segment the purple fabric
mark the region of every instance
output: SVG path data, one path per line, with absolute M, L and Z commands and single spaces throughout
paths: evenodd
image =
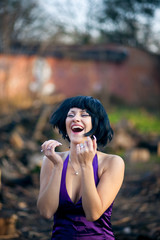
M 60 193 L 60 197 L 59 206 L 57 211 L 54 216 L 54 224 L 52 234 L 52 240 L 109 240 L 115 240 L 112 230 L 110 219 L 111 217 L 113 202 L 110 206 L 99 219 L 93 222 L 88 221 L 85 216 L 82 205 L 82 201 L 81 197 L 75 205 L 70 198 L 67 192 L 65 178 L 66 180 L 66 172 L 69 159 L 68 155 L 64 162 L 62 174 Z M 96 154 L 93 160 L 93 167 L 96 187 L 99 181 L 98 174 L 98 160 Z

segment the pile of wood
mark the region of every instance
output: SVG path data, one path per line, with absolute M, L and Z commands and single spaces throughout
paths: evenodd
M 29 168 L 30 159 L 32 155 L 40 152 L 40 146 L 43 141 L 47 138 L 48 133 L 52 132 L 48 123 L 49 117 L 54 106 L 45 105 L 47 106 L 42 106 L 38 108 L 32 108 L 25 111 L 19 111 L 11 115 L 1 117 L 0 128 L 0 156 L 1 160 L 0 165 L 3 183 L 10 185 L 18 184 L 23 185 L 30 184 L 31 179 L 30 178 L 30 166 Z M 31 167 L 35 167 L 33 162 Z
M 43 156 L 40 151 L 41 145 L 44 141 L 55 137 L 51 127 L 49 123 L 49 119 L 55 105 L 44 104 L 25 110 L 20 110 L 7 115 L 0 115 L 0 122 L 0 239 L 19 239 L 23 240 L 32 239 L 41 239 L 46 240 L 50 238 L 50 234 L 52 222 L 42 219 L 39 214 L 36 207 L 36 202 L 39 186 L 39 171 Z M 151 216 L 147 213 L 148 209 L 152 209 L 152 211 L 157 212 L 154 208 L 154 201 L 157 205 L 160 198 L 160 180 L 158 172 L 152 174 L 152 172 L 147 175 L 137 176 L 133 169 L 126 175 L 124 184 L 118 200 L 115 204 L 115 210 L 116 216 L 113 220 L 114 230 L 119 239 L 125 239 L 129 240 L 134 239 L 140 240 L 147 239 L 158 240 L 158 237 L 152 237 L 159 234 L 158 224 L 154 223 L 147 223 L 147 232 L 151 224 L 155 232 L 150 235 L 146 233 L 142 236 L 140 226 L 138 226 L 139 221 L 142 221 L 141 217 L 141 213 L 145 214 L 149 220 Z M 125 157 L 125 161 L 137 162 L 134 159 L 142 158 L 143 151 L 143 162 L 149 161 L 152 152 L 157 153 L 157 148 L 159 141 L 158 136 L 152 138 L 141 135 L 135 131 L 132 127 L 126 123 L 115 126 L 115 137 L 110 146 L 115 153 L 122 149 L 126 152 Z M 153 215 L 154 222 L 159 218 Z M 137 216 L 134 220 L 135 212 L 136 210 Z M 137 231 L 133 228 L 137 227 Z M 128 205 L 128 210 L 126 210 Z M 130 214 L 128 215 L 129 210 Z
M 43 141 L 47 139 L 52 136 L 53 132 L 51 131 L 51 127 L 48 123 L 50 115 L 54 107 L 53 105 L 43 105 L 38 107 L 34 107 L 26 110 L 20 110 L 8 115 L 1 116 L 0 127 L 0 239 L 11 239 L 20 237 L 20 232 L 16 229 L 16 225 L 18 220 L 18 215 L 16 214 L 15 205 L 19 204 L 21 209 L 21 206 L 27 203 L 24 202 L 26 201 L 18 203 L 17 192 L 17 188 L 20 187 L 23 189 L 30 187 L 37 187 L 39 179 L 35 176 L 34 172 L 37 171 L 37 174 L 39 174 L 38 170 L 40 167 L 42 159 L 42 155 L 40 151 L 40 147 Z M 21 190 L 27 202 L 27 197 L 25 192 Z M 10 189 L 14 189 L 14 193 L 10 193 L 13 191 Z M 14 203 L 13 207 L 11 203 Z

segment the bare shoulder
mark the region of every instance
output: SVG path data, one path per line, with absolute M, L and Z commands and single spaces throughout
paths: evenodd
M 125 166 L 124 161 L 120 156 L 111 154 L 107 154 L 102 152 L 99 152 L 97 153 L 98 157 L 99 171 L 99 175 L 102 175 L 104 171 L 108 171 L 109 169 L 109 171 L 120 172 L 120 171 L 124 172 L 124 170 Z

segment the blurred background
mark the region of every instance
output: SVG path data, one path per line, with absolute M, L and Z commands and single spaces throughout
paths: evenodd
M 50 239 L 53 221 L 42 219 L 37 210 L 36 203 L 39 187 L 39 174 L 43 155 L 40 151 L 41 144 L 47 139 L 56 138 L 64 144 L 59 150 L 67 150 L 69 146 L 48 123 L 51 114 L 56 106 L 65 98 L 78 95 L 88 95 L 98 98 L 107 110 L 114 133 L 114 140 L 101 151 L 117 154 L 123 157 L 126 167 L 124 183 L 114 203 L 112 218 L 112 222 L 114 233 L 117 239 L 136 240 L 156 240 L 160 239 L 160 122 L 160 36 L 160 0 L 83 0 L 79 1 L 73 0 L 0 0 L 0 7 L 0 239 L 40 239 L 46 240 Z

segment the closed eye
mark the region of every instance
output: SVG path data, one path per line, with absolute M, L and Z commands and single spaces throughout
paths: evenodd
M 74 117 L 74 114 L 68 114 L 67 117 Z

